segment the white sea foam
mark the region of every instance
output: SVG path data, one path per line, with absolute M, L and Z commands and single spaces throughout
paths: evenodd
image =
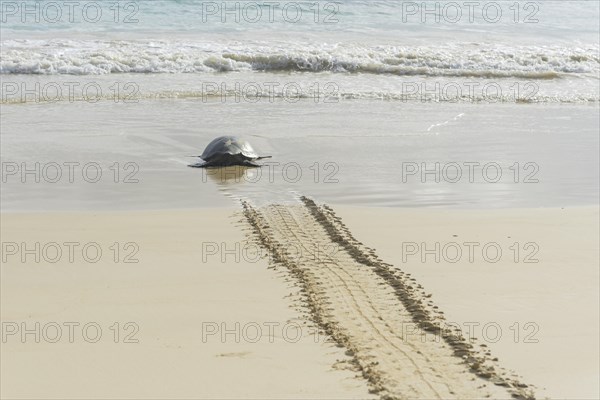
M 0 74 L 99 75 L 121 73 L 206 73 L 240 71 L 277 72 L 315 72 L 388 74 L 400 76 L 468 77 L 540 79 L 552 79 L 567 75 L 585 75 L 597 77 L 600 71 L 599 46 L 566 47 L 558 46 L 515 46 L 466 43 L 440 46 L 368 46 L 353 44 L 244 43 L 236 42 L 221 43 L 150 41 L 55 40 L 7 40 L 2 42 L 2 58 L 0 64 Z

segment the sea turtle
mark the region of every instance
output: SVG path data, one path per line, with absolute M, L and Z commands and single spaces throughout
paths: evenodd
M 258 156 L 249 143 L 244 140 L 231 136 L 223 136 L 217 138 L 210 142 L 200 157 L 205 162 L 188 165 L 191 167 L 197 168 L 216 167 L 220 167 L 238 165 L 252 167 L 261 167 L 254 161 L 266 158 L 270 158 L 272 156 Z

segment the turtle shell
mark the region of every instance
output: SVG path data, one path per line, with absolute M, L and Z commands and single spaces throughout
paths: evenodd
M 205 161 L 209 161 L 214 158 L 225 154 L 234 155 L 241 155 L 249 160 L 260 158 L 249 143 L 242 139 L 239 139 L 233 136 L 223 136 L 217 138 L 210 142 L 200 157 Z

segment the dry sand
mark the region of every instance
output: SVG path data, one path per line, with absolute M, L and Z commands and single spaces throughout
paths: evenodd
M 41 339 L 37 344 L 33 333 L 21 338 L 20 332 L 2 338 L 2 398 L 365 398 L 369 397 L 470 398 L 546 395 L 564 398 L 598 397 L 598 209 L 556 210 L 440 211 L 336 207 L 336 212 L 306 200 L 301 205 L 254 208 L 247 204 L 243 211 L 218 210 L 111 213 L 2 214 L 2 243 L 6 243 L 97 242 L 104 252 L 97 264 L 85 261 L 77 250 L 72 264 L 64 254 L 59 262 L 35 262 L 30 254 L 24 264 L 18 255 L 10 255 L 3 249 L 1 313 L 4 333 L 23 323 L 30 329 L 40 321 Z M 497 241 L 503 248 L 513 242 L 535 241 L 539 246 L 538 264 L 525 264 L 512 261 L 439 263 L 402 260 L 402 242 L 446 242 L 450 241 Z M 524 327 L 518 344 L 507 333 L 496 343 L 480 339 L 472 344 L 444 325 L 444 313 L 446 322 L 497 322 L 506 333 L 513 322 L 536 322 L 538 344 L 523 343 Z M 84 338 L 80 328 L 91 321 L 102 328 L 103 336 L 95 343 L 88 343 L 93 329 Z M 123 263 L 128 241 L 138 245 L 137 263 Z M 54 344 L 53 322 L 63 326 L 63 337 Z M 77 322 L 73 342 L 69 344 L 67 322 Z M 207 335 L 209 329 L 222 329 L 221 322 L 233 333 Z M 116 263 L 110 246 L 116 241 L 122 249 Z M 136 327 L 140 329 L 130 338 L 140 343 L 123 343 Z M 114 322 L 120 322 L 117 344 L 114 335 Z M 255 250 L 270 257 L 256 261 Z M 296 327 L 302 325 L 302 333 L 296 342 Z M 262 334 L 257 341 L 256 326 Z
M 8 256 L 1 270 L 1 313 L 4 330 L 7 322 L 25 323 L 29 330 L 40 321 L 40 343 L 36 343 L 33 334 L 27 335 L 23 344 L 20 333 L 8 336 L 2 345 L 1 398 L 158 398 L 369 398 L 367 385 L 354 377 L 356 372 L 332 368 L 337 360 L 348 359 L 343 350 L 319 336 L 317 344 L 310 328 L 296 342 L 300 313 L 289 306 L 294 302 L 287 296 L 297 290 L 267 267 L 266 258 L 253 263 L 254 256 L 240 257 L 238 263 L 232 254 L 222 263 L 219 254 L 207 256 L 206 263 L 202 262 L 202 244 L 226 243 L 229 250 L 246 239 L 233 210 L 208 209 L 197 211 L 110 213 L 2 214 L 2 242 L 33 243 L 65 242 L 98 243 L 103 250 L 102 259 L 94 264 L 83 261 L 77 250 L 74 264 L 65 256 L 57 263 L 35 262 L 31 255 L 25 264 L 17 256 Z M 137 263 L 115 263 L 109 246 L 113 243 L 138 243 Z M 96 343 L 87 343 L 96 337 L 92 326 L 84 339 L 81 328 L 89 322 L 100 324 L 103 337 Z M 52 344 L 43 337 L 54 340 L 53 322 L 62 326 L 62 339 Z M 75 322 L 73 343 L 69 343 L 68 322 Z M 114 329 L 109 328 L 120 321 L 118 344 L 114 342 Z M 140 330 L 128 338 L 136 326 L 125 327 L 126 322 L 134 322 Z M 221 323 L 233 333 L 221 337 Z M 257 323 L 263 333 L 256 342 L 257 332 Z M 209 335 L 215 323 L 219 332 Z M 269 326 L 273 327 L 273 339 L 269 335 Z M 124 343 L 136 339 L 140 343 Z
M 526 382 L 535 384 L 537 398 L 600 399 L 599 328 L 600 305 L 599 292 L 600 271 L 599 250 L 600 236 L 598 207 L 486 210 L 455 210 L 385 209 L 341 206 L 334 208 L 355 235 L 376 249 L 381 258 L 408 273 L 434 295 L 433 299 L 445 313 L 447 321 L 457 323 L 466 330 L 470 322 L 479 343 L 487 345 L 504 367 L 518 372 Z M 430 250 L 437 241 L 441 244 L 472 242 L 480 243 L 472 264 L 465 253 L 460 261 L 452 264 L 441 257 L 438 264 L 430 254 L 423 263 L 420 254 L 402 257 L 402 242 L 426 243 Z M 497 242 L 504 253 L 498 262 L 484 261 L 481 251 L 483 244 Z M 524 250 L 523 246 L 531 241 L 537 245 L 537 253 L 530 258 L 540 262 L 524 262 L 526 255 L 533 254 L 534 246 Z M 517 263 L 511 248 L 516 241 L 521 249 Z M 493 324 L 501 328 L 501 337 L 496 340 Z M 486 323 L 489 327 L 487 339 L 481 334 Z

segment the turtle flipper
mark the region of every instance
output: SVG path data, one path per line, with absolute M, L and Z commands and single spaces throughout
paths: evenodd
M 204 168 L 208 167 L 213 166 L 212 163 L 208 162 L 202 162 L 194 164 L 189 164 L 188 167 L 195 168 Z
M 251 160 L 244 160 L 240 165 L 248 167 L 261 167 L 261 165 Z

